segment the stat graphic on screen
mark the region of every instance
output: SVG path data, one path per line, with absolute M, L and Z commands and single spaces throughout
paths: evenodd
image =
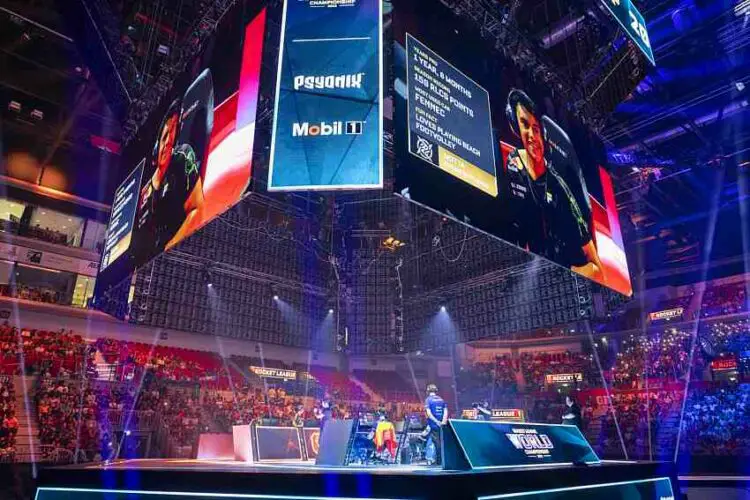
M 105 269 L 112 262 L 116 260 L 128 250 L 132 239 L 133 229 L 138 202 L 138 196 L 145 160 L 145 158 L 116 190 L 106 236 L 105 243 L 101 265 L 101 269 Z
M 279 59 L 268 184 L 268 191 L 295 191 L 380 188 L 383 184 L 383 167 L 382 2 L 378 0 L 296 0 L 284 2 L 281 45 Z
M 498 196 L 496 176 L 489 95 L 487 91 L 408 33 L 406 40 L 407 68 L 409 150 L 412 154 L 492 196 Z

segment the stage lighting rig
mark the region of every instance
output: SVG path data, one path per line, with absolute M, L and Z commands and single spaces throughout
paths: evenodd
M 387 250 L 394 252 L 400 248 L 405 247 L 406 243 L 392 236 L 390 236 L 382 242 L 382 247 Z

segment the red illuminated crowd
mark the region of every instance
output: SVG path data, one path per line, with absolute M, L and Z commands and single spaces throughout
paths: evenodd
M 378 394 L 403 392 L 413 402 L 419 397 L 400 373 L 372 370 L 354 370 L 352 378 L 332 368 L 316 367 L 299 380 L 265 379 L 249 370 L 249 366 L 294 370 L 299 374 L 303 368 L 275 360 L 234 357 L 223 359 L 216 353 L 99 338 L 91 343 L 72 332 L 20 330 L 5 324 L 0 327 L 0 454 L 12 453 L 18 426 L 12 376 L 24 374 L 36 376 L 32 397 L 38 423 L 40 444 L 89 461 L 112 456 L 121 442 L 124 427 L 149 431 L 164 428 L 171 448 L 193 449 L 201 432 L 228 432 L 232 425 L 260 421 L 270 425 L 290 425 L 299 405 L 305 405 L 304 420 L 316 424 L 316 403 L 326 391 L 336 403 L 335 414 L 341 418 L 374 408 L 370 395 L 358 384 L 365 383 Z M 605 456 L 620 454 L 623 443 L 630 456 L 666 455 L 673 452 L 681 420 L 684 426 L 681 448 L 699 453 L 725 455 L 750 453 L 744 435 L 750 435 L 746 406 L 750 392 L 740 381 L 711 381 L 708 350 L 697 346 L 690 366 L 691 332 L 675 327 L 643 335 L 601 337 L 589 353 L 567 351 L 547 352 L 541 349 L 497 356 L 494 362 L 478 362 L 462 366 L 455 374 L 455 386 L 442 384 L 441 391 L 456 411 L 482 400 L 492 401 L 493 407 L 524 408 L 532 420 L 558 422 L 563 409 L 560 392 L 573 391 L 580 399 L 587 436 Z M 713 349 L 735 357 L 750 349 L 750 321 L 710 323 L 700 333 L 711 337 Z M 688 370 L 692 375 L 692 387 L 682 416 L 684 385 Z M 102 382 L 99 365 L 111 366 L 110 377 L 118 383 Z M 548 375 L 581 374 L 564 382 Z M 609 387 L 610 402 L 601 388 Z

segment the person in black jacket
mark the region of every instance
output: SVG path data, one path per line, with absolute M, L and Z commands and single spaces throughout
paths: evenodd
M 566 395 L 565 407 L 564 412 L 562 418 L 562 423 L 568 425 L 574 425 L 580 429 L 582 429 L 583 424 L 582 419 L 581 408 L 575 400 L 571 395 Z
M 506 110 L 507 118 L 512 131 L 522 140 L 523 147 L 512 150 L 508 156 L 506 174 L 509 182 L 511 211 L 515 233 L 514 243 L 521 247 L 589 277 L 603 281 L 603 268 L 591 233 L 589 221 L 569 186 L 554 164 L 560 161 L 558 157 L 550 153 L 545 122 L 551 127 L 557 129 L 548 118 L 539 116 L 535 102 L 524 92 L 514 88 L 509 94 Z

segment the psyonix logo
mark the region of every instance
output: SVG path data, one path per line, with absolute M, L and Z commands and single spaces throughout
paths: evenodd
M 323 122 L 316 124 L 312 124 L 308 122 L 298 123 L 293 123 L 292 132 L 293 137 L 316 137 L 320 136 L 324 137 L 348 135 L 362 135 L 365 122 L 359 121 L 335 121 L 333 122 Z
M 294 90 L 335 90 L 362 89 L 364 77 L 365 73 L 357 73 L 353 74 L 321 76 L 311 76 L 299 75 L 294 77 Z
M 550 437 L 546 434 L 539 434 L 536 429 L 524 428 L 513 428 L 511 433 L 506 433 L 506 436 L 517 450 L 523 450 L 527 456 L 541 459 L 550 456 L 554 446 Z

